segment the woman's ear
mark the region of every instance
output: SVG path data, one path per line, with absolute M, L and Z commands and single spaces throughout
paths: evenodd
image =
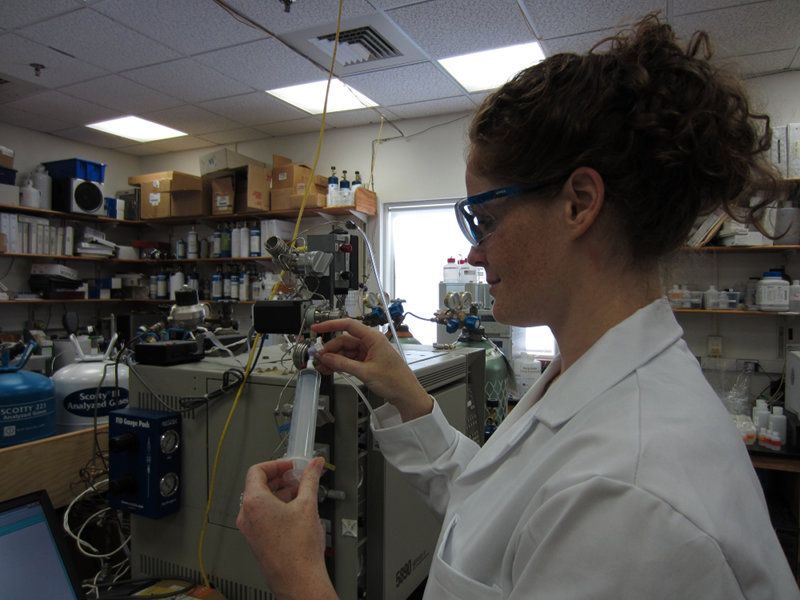
M 596 220 L 604 203 L 604 183 L 602 178 L 596 170 L 588 167 L 578 167 L 571 175 L 565 184 L 563 190 L 565 200 L 566 222 L 572 238 L 576 239 L 584 234 Z

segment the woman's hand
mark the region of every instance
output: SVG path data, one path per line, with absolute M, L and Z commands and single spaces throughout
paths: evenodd
M 287 473 L 293 466 L 291 461 L 283 460 L 265 462 L 252 466 L 247 473 L 245 489 L 236 525 L 244 535 L 257 559 L 269 589 L 280 600 L 289 600 L 314 598 L 321 600 L 336 599 L 336 594 L 327 573 L 324 559 L 325 537 L 319 518 L 317 496 L 324 460 L 318 457 L 311 461 L 302 474 L 299 485 Z
M 312 330 L 319 334 L 339 332 L 346 333 L 335 337 L 324 345 L 323 349 L 318 355 L 319 363 L 316 368 L 322 373 L 328 375 L 338 371 L 344 371 L 357 377 L 374 393 L 384 398 L 396 407 L 404 422 L 431 413 L 434 403 L 402 358 L 386 337 L 379 331 L 352 319 L 341 319 L 323 322 L 312 326 Z

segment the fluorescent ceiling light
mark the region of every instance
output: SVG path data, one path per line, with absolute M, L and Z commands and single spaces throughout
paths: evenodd
M 323 110 L 327 80 L 269 90 L 265 91 L 270 94 L 311 114 L 321 114 Z M 328 98 L 327 109 L 328 113 L 359 109 L 376 106 L 377 103 L 346 84 L 337 79 L 332 79 Z
M 146 142 L 177 137 L 187 135 L 186 133 L 149 121 L 133 116 L 127 116 L 119 118 L 87 125 L 87 127 L 136 141 L 141 142 Z
M 438 61 L 468 92 L 476 92 L 500 87 L 518 72 L 543 60 L 544 54 L 538 42 L 533 42 L 446 58 Z

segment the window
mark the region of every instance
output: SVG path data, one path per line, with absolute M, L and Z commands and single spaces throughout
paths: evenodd
M 459 228 L 453 212 L 454 199 L 439 201 L 389 204 L 384 207 L 385 238 L 384 249 L 386 258 L 384 272 L 388 287 L 387 291 L 392 297 L 405 300 L 404 309 L 409 314 L 404 321 L 416 339 L 427 346 L 436 342 L 436 324 L 415 318 L 430 319 L 439 307 L 439 284 L 443 276 L 443 267 L 449 257 L 466 260 L 470 247 Z M 548 327 L 532 327 L 526 329 L 526 351 L 549 356 L 554 353 L 554 340 Z

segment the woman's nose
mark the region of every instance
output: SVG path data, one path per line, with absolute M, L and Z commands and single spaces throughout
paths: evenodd
M 473 266 L 480 267 L 485 266 L 485 261 L 482 253 L 479 247 L 472 246 L 467 257 L 467 262 Z

